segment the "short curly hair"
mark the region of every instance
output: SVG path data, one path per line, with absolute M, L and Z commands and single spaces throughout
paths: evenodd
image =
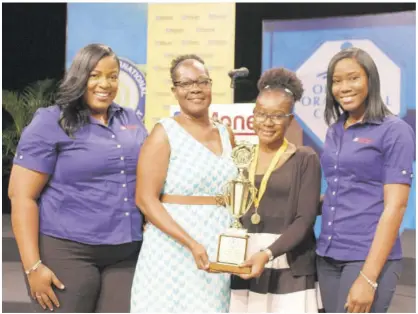
M 304 92 L 303 85 L 300 79 L 297 77 L 295 73 L 291 71 L 284 68 L 273 68 L 264 72 L 261 76 L 257 84 L 259 92 L 268 89 L 281 89 L 286 91 L 286 89 L 290 91 L 295 101 L 295 102 L 300 100 Z
M 202 58 L 201 58 L 195 54 L 183 54 L 185 55 L 180 55 L 175 58 L 171 61 L 170 72 L 171 79 L 174 84 L 175 78 L 175 71 L 179 64 L 186 60 L 195 60 L 205 65 L 205 63 Z

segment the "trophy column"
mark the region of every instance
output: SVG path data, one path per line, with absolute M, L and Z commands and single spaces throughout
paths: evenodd
M 238 173 L 237 178 L 227 183 L 224 189 L 223 197 L 225 201 L 226 206 L 233 217 L 233 222 L 230 227 L 222 234 L 219 237 L 218 249 L 216 262 L 210 263 L 209 270 L 216 272 L 226 272 L 236 274 L 247 274 L 251 273 L 251 267 L 239 267 L 239 265 L 245 261 L 247 250 L 249 236 L 239 220 L 250 208 L 254 200 L 256 193 L 256 189 L 246 175 L 246 174 L 253 158 L 254 152 L 253 145 L 249 143 L 241 143 L 232 150 L 232 158 L 238 169 Z

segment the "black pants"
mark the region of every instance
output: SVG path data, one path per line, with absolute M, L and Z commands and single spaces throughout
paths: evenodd
M 344 306 L 347 299 L 350 288 L 358 276 L 363 266 L 364 261 L 339 261 L 332 258 L 317 256 L 317 266 L 319 283 L 322 301 L 324 306 L 325 312 L 330 313 L 346 313 Z M 402 271 L 402 260 L 390 260 L 386 262 L 378 279 L 378 287 L 376 291 L 374 300 L 371 309 L 371 313 L 386 313 L 390 304 Z
M 98 312 L 129 313 L 131 289 L 135 267 L 142 242 L 135 242 L 117 245 L 89 245 L 48 236 L 40 235 L 39 247 L 41 259 L 45 265 L 50 268 L 65 286 L 63 291 L 52 285 L 60 304 L 59 309 L 53 308 L 57 312 L 82 312 L 87 313 Z M 37 301 L 31 298 L 34 312 L 45 312 Z

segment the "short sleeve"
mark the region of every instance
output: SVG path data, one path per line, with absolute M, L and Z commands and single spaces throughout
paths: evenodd
M 407 184 L 411 185 L 413 176 L 413 164 L 415 157 L 415 136 L 413 130 L 407 123 L 400 119 L 397 119 L 391 123 L 387 131 L 383 140 L 383 184 Z
M 50 108 L 41 108 L 36 111 L 32 120 L 28 126 L 23 131 L 17 147 L 16 154 L 13 163 L 25 168 L 43 173 L 52 174 L 54 170 L 57 158 L 57 139 L 60 129 L 58 124 L 59 110 L 58 108 L 48 107 Z
M 141 115 L 139 111 L 138 111 L 134 113 L 138 123 L 139 127 L 141 131 L 142 137 L 143 135 L 142 141 L 144 141 L 148 135 L 149 135 L 144 123 L 143 116 Z

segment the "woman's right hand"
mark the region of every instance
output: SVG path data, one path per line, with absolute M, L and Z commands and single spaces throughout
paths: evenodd
M 53 284 L 61 290 L 65 288 L 63 284 L 49 268 L 42 263 L 35 271 L 33 271 L 27 276 L 30 288 L 30 292 L 33 298 L 37 300 L 44 310 L 48 307 L 53 312 L 53 304 L 58 308 L 60 305 L 58 300 L 53 290 L 51 285 Z
M 196 265 L 198 269 L 207 270 L 209 269 L 209 259 L 205 247 L 200 244 L 196 242 L 192 245 L 190 249 L 192 253 L 195 260 Z

